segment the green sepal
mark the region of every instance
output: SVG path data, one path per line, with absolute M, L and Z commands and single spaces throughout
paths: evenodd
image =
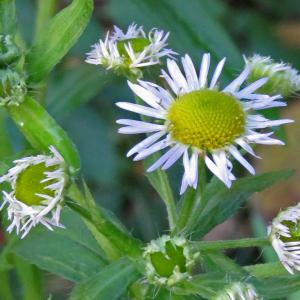
M 19 106 L 11 106 L 7 108 L 10 115 L 20 130 L 32 146 L 34 148 L 40 151 L 47 152 L 50 145 L 54 146 L 57 151 L 62 155 L 69 168 L 70 173 L 73 174 L 77 172 L 80 168 L 80 160 L 79 155 L 75 146 L 71 140 L 65 132 L 59 125 L 47 112 L 40 104 L 33 99 L 27 96 Z

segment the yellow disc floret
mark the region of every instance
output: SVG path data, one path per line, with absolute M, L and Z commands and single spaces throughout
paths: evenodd
M 183 95 L 177 98 L 171 105 L 167 117 L 169 123 L 169 128 L 172 139 L 183 144 L 195 147 L 201 150 L 213 150 L 222 148 L 232 143 L 238 137 L 245 132 L 245 114 L 241 104 L 234 96 L 215 90 L 203 89 L 205 90 L 194 91 Z
M 40 164 L 30 165 L 25 169 L 18 175 L 15 186 L 15 195 L 18 200 L 30 206 L 33 205 L 40 205 L 43 200 L 44 199 L 36 194 L 42 194 L 47 195 L 53 197 L 55 192 L 46 188 L 49 184 L 53 183 L 53 180 L 49 180 L 45 182 L 40 182 L 47 177 L 43 173 L 53 171 L 55 168 L 52 166 L 48 167 L 43 163 L 38 163 Z

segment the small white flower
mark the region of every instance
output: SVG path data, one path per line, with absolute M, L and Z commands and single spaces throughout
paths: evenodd
M 267 77 L 269 80 L 262 88 L 261 86 L 260 92 L 264 93 L 273 94 L 279 94 L 285 96 L 291 95 L 300 90 L 300 75 L 297 70 L 293 68 L 288 64 L 281 62 L 277 63 L 270 57 L 266 57 L 256 54 L 251 57 L 244 57 L 247 66 L 251 67 L 251 71 L 249 76 L 248 81 L 251 82 L 255 81 L 263 77 Z
M 91 64 L 102 65 L 107 69 L 113 69 L 120 72 L 130 72 L 136 75 L 141 76 L 139 68 L 154 65 L 159 63 L 161 58 L 165 56 L 172 57 L 175 53 L 170 49 L 166 49 L 169 33 L 165 34 L 162 30 L 152 29 L 147 36 L 142 27 L 139 27 L 135 24 L 131 24 L 128 28 L 127 32 L 124 32 L 115 25 L 112 33 L 108 32 L 104 41 L 99 40 L 99 42 L 92 46 L 93 50 L 87 54 L 86 62 Z
M 300 216 L 300 203 L 295 206 L 287 208 L 285 211 L 280 212 L 276 218 L 272 221 L 272 225 L 268 229 L 270 241 L 282 264 L 286 269 L 289 273 L 294 274 L 294 271 L 300 271 L 300 230 L 299 226 Z
M 277 144 L 282 146 L 283 142 L 271 137 L 273 132 L 259 132 L 263 129 L 291 122 L 291 120 L 270 120 L 259 114 L 254 114 L 253 111 L 274 107 L 285 106 L 278 95 L 271 96 L 254 92 L 266 83 L 267 79 L 263 78 L 243 88 L 241 86 L 247 78 L 250 71 L 249 67 L 245 68 L 240 75 L 223 89 L 219 89 L 218 82 L 226 58 L 221 60 L 217 66 L 210 82 L 207 80 L 210 63 L 210 54 L 204 54 L 198 76 L 189 55 L 182 58 L 183 74 L 174 60 L 167 60 L 169 74 L 162 70 L 162 75 L 171 89 L 166 89 L 153 83 L 139 80 L 137 84 L 127 83 L 133 92 L 149 106 L 124 102 L 117 103 L 118 107 L 149 117 L 154 118 L 154 122 L 125 119 L 121 119 L 116 122 L 125 126 L 119 129 L 119 133 L 126 134 L 132 134 L 147 133 L 149 136 L 137 144 L 128 152 L 127 157 L 136 154 L 133 160 L 141 160 L 158 151 L 169 148 L 147 171 L 151 172 L 158 168 L 165 170 L 172 166 L 179 158 L 183 157 L 184 173 L 180 193 L 184 192 L 188 186 L 196 188 L 198 180 L 198 160 L 199 156 L 203 158 L 207 167 L 214 174 L 229 188 L 235 177 L 232 173 L 232 164 L 229 158 L 230 155 L 242 164 L 252 175 L 256 172 L 250 164 L 241 154 L 238 148 L 239 147 L 252 155 L 256 156 L 249 144 L 253 143 L 270 145 Z
M 241 282 L 238 282 L 231 284 L 228 286 L 222 291 L 217 294 L 213 299 L 214 300 L 262 300 L 262 299 L 256 292 L 253 286 L 249 284 L 246 284 Z
M 11 232 L 16 229 L 17 234 L 22 234 L 22 238 L 26 236 L 33 227 L 40 223 L 52 231 L 52 226 L 64 227 L 59 222 L 61 209 L 62 209 L 63 194 L 67 181 L 67 176 L 65 172 L 65 164 L 63 158 L 52 145 L 49 148 L 51 154 L 47 155 L 40 155 L 27 157 L 14 161 L 15 166 L 10 169 L 6 174 L 0 177 L 0 182 L 8 182 L 11 186 L 11 192 L 3 191 L 4 202 L 1 204 L 0 210 L 7 206 L 8 219 L 12 222 L 6 231 Z

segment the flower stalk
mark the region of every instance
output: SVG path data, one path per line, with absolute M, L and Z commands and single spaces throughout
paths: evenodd
M 237 240 L 231 240 L 209 241 L 204 241 L 194 242 L 192 243 L 196 249 L 200 250 L 221 250 L 237 248 L 259 247 L 265 246 L 270 244 L 268 237 L 264 237 L 260 238 L 248 238 Z

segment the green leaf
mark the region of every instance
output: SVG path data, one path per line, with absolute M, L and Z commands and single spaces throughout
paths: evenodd
M 217 225 L 223 222 L 234 214 L 239 209 L 242 204 L 246 202 L 253 193 L 261 191 L 271 186 L 277 182 L 288 178 L 294 173 L 291 171 L 281 171 L 277 172 L 271 172 L 248 177 L 236 180 L 229 190 L 222 182 L 215 178 L 207 185 L 203 195 L 205 206 L 194 210 L 186 227 L 184 230 L 190 233 L 193 237 L 197 237 L 205 235 L 210 230 Z
M 131 236 L 113 217 L 100 207 L 97 206 L 87 186 L 84 184 L 85 194 L 82 194 L 75 184 L 70 187 L 68 196 L 76 202 L 67 201 L 67 205 L 74 210 L 80 213 L 86 224 L 89 229 L 106 253 L 107 257 L 113 260 L 125 255 L 135 258 L 140 258 L 142 249 L 142 242 L 139 240 Z
M 1 0 L 0 3 L 0 34 L 7 34 L 14 35 L 16 31 L 16 12 L 15 1 L 13 0 Z
M 31 231 L 29 235 L 24 239 L 17 242 L 13 247 L 13 251 L 27 261 L 38 266 L 38 267 L 72 281 L 80 281 L 97 273 L 107 264 L 103 252 L 78 216 L 69 209 L 65 209 L 61 221 L 66 226 L 66 230 L 57 228 L 52 232 L 40 226 Z
M 75 146 L 65 132 L 47 112 L 40 104 L 30 97 L 26 97 L 24 101 L 18 106 L 10 106 L 7 108 L 12 118 L 20 130 L 33 147 L 40 151 L 47 151 L 50 145 L 54 146 L 63 157 L 70 168 L 71 173 L 77 172 L 80 168 L 80 159 Z
M 78 284 L 74 289 L 71 295 L 70 300 L 90 300 L 107 299 L 111 300 L 118 299 L 124 294 L 127 288 L 132 282 L 136 280 L 141 276 L 135 267 L 134 263 L 129 260 L 125 258 L 121 258 L 121 259 L 109 265 L 97 274 Z
M 300 290 L 300 275 L 292 275 L 294 276 L 288 275 L 290 276 L 280 276 L 275 278 L 262 280 L 259 285 L 256 286 L 257 290 L 263 297 L 263 299 L 283 299 L 291 294 Z
M 27 56 L 26 60 L 28 64 L 29 80 L 33 82 L 38 82 L 45 78 L 54 66 L 59 62 L 75 43 L 80 36 L 87 25 L 93 10 L 93 0 L 74 0 L 71 4 L 57 14 L 49 23 L 39 35 L 38 39 L 35 42 Z
M 159 28 L 170 32 L 170 46 L 176 51 L 183 53 L 188 53 L 194 57 L 198 57 L 202 51 L 210 52 L 215 60 L 219 60 L 225 56 L 231 65 L 226 65 L 224 70 L 231 76 L 232 74 L 230 67 L 236 69 L 241 68 L 242 64 L 241 56 L 228 35 L 206 7 L 200 0 L 189 1 L 188 5 L 181 0 L 125 0 L 121 1 L 115 0 L 110 1 L 109 12 L 117 23 L 125 29 L 128 23 L 132 21 L 132 16 L 134 16 L 134 20 L 148 29 L 154 28 Z
M 47 107 L 50 113 L 58 119 L 62 119 L 68 114 L 74 111 L 75 109 L 89 101 L 114 80 L 114 78 L 111 73 L 107 73 L 101 69 L 96 69 L 92 66 L 86 64 L 74 68 L 55 73 L 49 85 L 49 92 L 47 96 Z
M 5 271 L 0 271 L 0 283 L 1 281 L 0 288 L 0 299 L 5 300 L 13 300 L 14 298 L 12 292 L 12 290 L 9 283 L 9 277 L 7 272 Z
M 194 276 L 191 280 L 187 280 L 178 284 L 174 289 L 174 293 L 182 295 L 198 295 L 206 299 L 212 299 L 213 296 L 215 296 L 217 291 L 223 288 L 226 282 L 223 274 L 218 272 L 215 272 L 202 275 Z
M 20 257 L 16 256 L 14 256 L 14 262 L 17 275 L 22 287 L 23 300 L 39 300 L 43 298 L 42 274 L 42 272 L 35 266 L 25 261 Z
M 55 12 L 57 0 L 49 0 L 45 1 L 41 0 L 37 0 L 36 22 L 35 27 L 35 40 L 38 40 L 43 32 L 44 28 L 48 23 Z

